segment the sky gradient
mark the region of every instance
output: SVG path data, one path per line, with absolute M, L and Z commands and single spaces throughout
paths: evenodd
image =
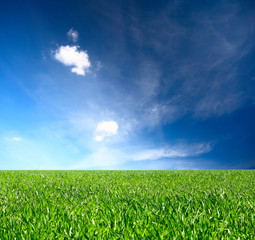
M 0 45 L 0 169 L 246 169 L 255 167 L 255 5 L 253 1 L 86 1 L 6 1 L 1 3 L 0 16 L 1 37 Z

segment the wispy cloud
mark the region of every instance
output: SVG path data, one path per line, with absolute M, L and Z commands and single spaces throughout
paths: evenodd
M 144 21 L 149 13 L 137 11 L 131 7 L 128 13 L 117 4 L 118 15 L 110 16 L 103 10 L 102 15 L 106 14 L 106 21 L 111 21 L 106 27 L 120 32 L 112 37 L 112 43 L 108 46 L 112 56 L 102 63 L 104 67 L 93 81 L 94 85 L 73 85 L 67 86 L 73 90 L 69 97 L 74 101 L 67 101 L 73 112 L 77 110 L 84 111 L 84 115 L 88 115 L 88 108 L 86 104 L 89 100 L 96 108 L 93 118 L 105 108 L 114 113 L 114 119 L 122 125 L 119 119 L 124 122 L 132 122 L 128 130 L 136 132 L 138 128 L 154 127 L 163 124 L 170 124 L 186 115 L 192 116 L 196 120 L 202 120 L 212 117 L 216 117 L 233 112 L 243 104 L 247 95 L 241 87 L 242 83 L 238 80 L 238 62 L 249 50 L 252 44 L 246 44 L 251 30 L 245 25 L 246 21 L 243 17 L 239 17 L 234 7 L 224 8 L 226 12 L 192 12 L 186 16 L 192 27 L 186 25 L 174 18 L 171 13 L 177 10 L 177 16 L 182 6 L 182 3 L 168 4 L 156 14 L 149 17 L 149 28 L 148 22 Z M 131 42 L 135 49 L 142 47 L 150 50 L 149 52 L 143 51 L 135 51 L 130 54 L 127 44 Z M 237 29 L 232 29 L 231 22 L 237 22 L 238 18 L 243 21 L 238 22 Z M 104 119 L 113 119 L 111 115 L 106 115 Z M 89 67 L 83 71 L 85 75 L 88 70 L 94 71 Z M 97 70 L 96 62 L 93 66 Z M 82 110 L 76 108 L 81 105 Z M 74 52 L 80 50 L 76 48 Z M 100 121 L 96 116 L 96 121 Z M 55 103 L 56 99 L 51 101 Z
M 255 26 L 246 23 L 254 19 L 254 12 L 237 3 L 231 4 L 221 4 L 219 9 L 213 9 L 216 11 L 197 11 L 189 12 L 186 17 L 190 25 L 188 26 L 170 15 L 173 11 L 178 15 L 183 3 L 172 3 L 167 5 L 156 14 L 149 17 L 149 12 L 143 12 L 131 7 L 126 17 L 120 19 L 127 19 L 134 24 L 128 24 L 128 29 L 132 34 L 127 37 L 137 46 L 150 48 L 150 54 L 145 56 L 138 54 L 136 63 L 139 74 L 136 79 L 140 86 L 133 91 L 133 108 L 137 112 L 144 125 L 155 125 L 164 122 L 170 123 L 188 114 L 196 119 L 202 120 L 207 118 L 220 116 L 231 113 L 245 104 L 247 98 L 251 99 L 254 95 L 243 89 L 243 84 L 240 78 L 238 64 L 254 47 L 254 43 L 251 41 Z M 126 25 L 125 21 L 120 32 L 122 39 L 126 36 L 123 32 Z M 144 21 L 144 17 L 148 17 L 149 21 Z M 233 22 L 236 26 L 233 30 Z
M 77 42 L 78 41 L 78 37 L 79 35 L 77 31 L 72 29 L 70 29 L 67 33 L 68 37 L 74 42 Z
M 159 148 L 154 148 L 152 149 L 144 147 L 141 147 L 140 150 L 136 150 L 129 148 L 117 148 L 109 146 L 104 146 L 100 148 L 93 148 L 91 153 L 82 160 L 71 167 L 73 169 L 116 169 L 122 169 L 126 166 L 130 166 L 131 169 L 135 169 L 137 165 L 141 169 L 155 169 L 160 168 L 160 161 L 164 164 L 164 168 L 181 169 L 189 168 L 194 162 L 194 166 L 197 167 L 196 160 L 190 158 L 197 157 L 201 155 L 209 152 L 213 149 L 213 145 L 209 143 L 197 143 L 195 144 L 185 144 L 173 146 L 171 147 L 167 146 Z M 144 162 L 143 166 L 140 165 L 139 162 Z M 150 162 L 156 162 L 156 165 L 151 164 Z
M 180 145 L 169 147 L 159 148 L 155 149 L 151 149 L 139 152 L 133 155 L 131 158 L 134 161 L 155 160 L 158 160 L 164 158 L 170 158 L 168 159 L 175 158 L 186 157 L 197 156 L 211 151 L 212 149 L 212 144 L 206 143 L 200 143 L 198 144 L 184 145 Z
M 100 142 L 104 140 L 107 137 L 113 136 L 117 134 L 118 130 L 118 124 L 114 121 L 103 121 L 98 123 L 96 128 L 94 132 L 94 137 L 93 139 L 98 142 Z
M 70 70 L 73 72 L 77 74 L 77 75 L 81 75 L 85 76 L 85 75 L 88 71 L 91 65 L 90 60 L 89 62 L 89 57 L 86 51 L 79 50 L 79 46 L 71 46 L 67 45 L 65 46 L 61 46 L 55 51 L 54 55 L 55 59 L 67 66 L 75 66 Z

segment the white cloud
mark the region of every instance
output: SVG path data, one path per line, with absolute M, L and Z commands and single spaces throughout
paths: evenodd
M 72 29 L 70 29 L 67 33 L 68 37 L 72 39 L 73 42 L 77 42 L 78 38 L 78 34 L 79 36 L 78 32 Z
M 91 65 L 90 60 L 89 62 L 89 57 L 86 51 L 83 51 L 79 50 L 79 46 L 72 46 L 66 45 L 68 46 L 61 46 L 56 50 L 54 55 L 55 59 L 67 66 L 75 66 L 70 70 L 73 72 L 79 75 L 81 75 L 85 76 L 86 72 L 87 72 Z
M 94 140 L 100 142 L 104 140 L 106 136 L 107 137 L 112 136 L 117 134 L 118 130 L 118 124 L 114 121 L 103 121 L 99 123 L 98 123 L 96 128 L 94 132 Z
M 212 145 L 207 143 L 201 143 L 199 144 L 194 144 L 186 146 L 187 145 L 181 145 L 170 147 L 165 148 L 151 149 L 139 152 L 130 157 L 134 161 L 155 160 L 157 160 L 163 158 L 171 158 L 186 157 L 197 156 L 211 151 L 212 149 Z

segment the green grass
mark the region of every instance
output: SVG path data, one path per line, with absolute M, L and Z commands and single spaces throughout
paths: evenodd
M 0 171 L 0 239 L 115 239 L 255 239 L 255 170 L 244 171 L 236 170 L 221 171 Z

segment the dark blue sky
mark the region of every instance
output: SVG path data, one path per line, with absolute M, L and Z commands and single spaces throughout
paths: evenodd
M 0 169 L 217 169 L 254 168 L 255 163 L 255 1 L 119 1 L 8 1 L 1 3 L 0 16 L 1 37 L 0 44 Z

